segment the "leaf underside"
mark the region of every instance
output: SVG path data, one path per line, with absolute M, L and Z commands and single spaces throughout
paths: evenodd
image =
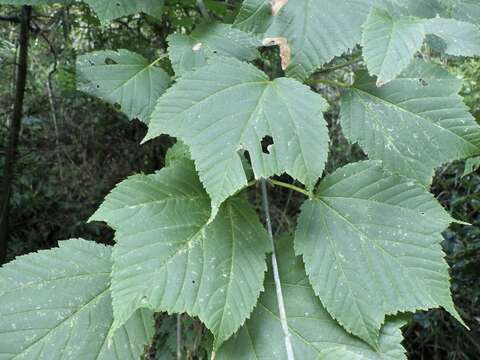
M 155 17 L 160 18 L 163 11 L 164 0 L 117 0 L 113 1 L 103 0 L 85 0 L 93 9 L 102 23 L 107 23 L 117 18 L 142 12 Z

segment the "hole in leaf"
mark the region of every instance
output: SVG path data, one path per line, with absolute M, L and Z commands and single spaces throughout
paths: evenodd
M 263 153 L 267 154 L 271 154 L 270 153 L 271 146 L 274 144 L 273 138 L 270 136 L 268 135 L 264 137 L 261 142 L 262 148 Z
M 420 84 L 424 87 L 428 86 L 428 82 L 425 80 L 421 78 L 419 80 Z
M 106 58 L 105 60 L 105 64 L 109 65 L 118 64 L 116 61 L 110 58 Z

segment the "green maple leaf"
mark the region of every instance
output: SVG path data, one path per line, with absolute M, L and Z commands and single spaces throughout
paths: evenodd
M 284 238 L 277 241 L 277 253 L 279 265 L 281 283 L 285 302 L 288 326 L 295 358 L 305 360 L 336 360 L 340 359 L 357 360 L 406 360 L 405 351 L 401 345 L 402 339 L 400 328 L 404 322 L 394 319 L 389 319 L 382 328 L 379 339 L 379 352 L 375 351 L 364 342 L 348 333 L 330 316 L 314 293 L 309 283 L 302 260 L 294 255 L 292 241 L 288 238 Z M 282 328 L 280 323 L 275 285 L 270 271 L 265 284 L 265 292 L 261 297 L 251 317 L 235 336 L 223 345 L 216 356 L 217 360 L 248 360 L 253 359 L 282 360 L 287 359 L 285 348 Z
M 328 311 L 346 330 L 363 339 L 373 346 L 378 347 L 378 336 L 386 315 L 394 315 L 400 312 L 411 312 L 442 306 L 461 321 L 450 296 L 448 267 L 440 244 L 443 239 L 441 234 L 453 220 L 433 197 L 421 186 L 406 178 L 391 174 L 382 169 L 379 162 L 367 161 L 346 166 L 325 178 L 320 185 L 314 197 L 303 205 L 295 237 L 296 254 L 302 255 L 306 265 L 306 270 L 315 291 Z
M 223 205 L 214 221 L 208 223 L 210 212 L 210 200 L 200 184 L 192 162 L 188 160 L 176 159 L 169 167 L 151 175 L 135 175 L 121 183 L 111 192 L 91 220 L 105 221 L 116 230 L 116 244 L 113 255 L 112 293 L 115 318 L 114 328 L 123 324 L 138 308 L 148 308 L 153 310 L 180 313 L 186 312 L 201 319 L 215 336 L 215 349 L 241 326 L 252 310 L 262 289 L 265 269 L 265 255 L 270 249 L 268 238 L 254 211 L 243 197 L 232 198 Z
M 59 247 L 20 257 L 0 269 L 0 329 L 1 359 L 48 360 L 61 358 L 91 360 L 138 360 L 144 351 L 144 347 L 152 340 L 154 328 L 153 314 L 148 310 L 136 311 L 116 332 L 112 331 L 113 318 L 110 287 L 111 257 L 111 248 L 80 239 L 59 242 Z
M 305 86 L 292 79 L 281 78 L 270 81 L 264 73 L 253 66 L 231 58 L 216 58 L 208 65 L 186 74 L 160 99 L 154 112 L 145 141 L 165 133 L 179 138 L 189 147 L 201 180 L 212 200 L 212 218 L 223 201 L 247 185 L 247 180 L 241 159 L 241 151 L 248 151 L 256 178 L 268 177 L 274 174 L 288 173 L 312 189 L 323 171 L 328 151 L 328 133 L 322 112 L 327 108 L 326 101 L 319 95 L 312 92 Z M 274 143 L 266 150 L 262 149 L 262 140 L 269 135 Z
M 425 185 L 430 185 L 435 169 L 446 162 L 480 154 L 480 128 L 458 94 L 463 82 L 436 65 L 416 61 L 396 79 L 381 88 L 377 88 L 375 79 L 364 72 L 359 72 L 353 87 L 343 92 L 341 110 L 341 124 L 346 137 L 353 142 L 358 142 L 371 159 L 381 160 L 387 169 L 417 180 Z

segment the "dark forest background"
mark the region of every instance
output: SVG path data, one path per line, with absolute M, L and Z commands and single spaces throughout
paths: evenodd
M 75 62 L 77 56 L 93 50 L 110 49 L 128 49 L 142 54 L 152 60 L 166 51 L 166 35 L 176 31 L 188 32 L 203 18 L 195 0 L 167 1 L 163 18 L 159 20 L 145 15 L 137 15 L 119 19 L 103 27 L 88 7 L 81 4 L 66 6 L 39 6 L 34 8 L 29 28 L 30 42 L 26 90 L 10 204 L 7 261 L 19 255 L 56 246 L 59 240 L 81 237 L 109 244 L 113 243 L 113 232 L 101 223 L 85 224 L 87 220 L 115 184 L 130 175 L 139 172 L 149 173 L 163 167 L 165 151 L 174 143 L 174 139 L 164 137 L 142 146 L 138 145 L 146 132 L 146 126 L 138 121 L 130 121 L 112 106 L 77 91 L 75 85 Z M 467 331 L 441 309 L 415 315 L 405 330 L 405 343 L 410 359 L 441 360 L 475 360 L 480 358 L 480 171 L 463 177 L 465 162 L 456 162 L 439 169 L 431 190 L 455 218 L 468 222 L 473 226 L 454 225 L 444 233 L 444 246 L 452 271 L 452 284 L 455 301 L 471 332 Z M 5 159 L 8 148 L 9 123 L 12 117 L 19 52 L 19 7 L 0 6 L 0 175 L 4 177 Z M 324 88 L 332 105 L 328 115 L 333 143 L 328 166 L 329 173 L 343 164 L 365 157 L 358 147 L 346 144 L 338 124 L 338 93 Z M 480 60 L 437 58 L 465 81 L 464 94 L 466 103 L 480 121 Z M 146 359 L 174 359 L 176 354 L 175 319 L 159 313 L 157 317 L 157 332 L 154 343 L 146 355 Z M 205 345 L 210 338 L 198 321 L 183 316 L 183 347 L 188 359 L 206 359 Z M 299 201 L 295 195 L 272 189 L 273 211 L 277 232 L 293 228 Z M 230 23 L 238 10 L 241 1 L 212 1 L 205 1 L 210 18 Z M 351 67 L 334 74 L 339 78 L 351 76 Z M 279 63 L 271 51 L 263 55 L 275 66 Z M 424 48 L 423 56 L 435 56 L 431 49 Z M 166 58 L 161 66 L 172 72 Z M 252 199 L 256 196 L 253 188 Z

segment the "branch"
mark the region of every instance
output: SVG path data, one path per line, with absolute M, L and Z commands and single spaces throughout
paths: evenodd
M 7 253 L 9 237 L 9 207 L 11 190 L 14 177 L 15 166 L 17 157 L 17 150 L 23 112 L 23 107 L 28 67 L 29 26 L 31 17 L 31 6 L 22 6 L 22 12 L 19 39 L 19 51 L 17 73 L 16 79 L 15 100 L 9 129 L 7 149 L 4 163 L 2 187 L 0 191 L 0 264 L 5 261 Z
M 182 358 L 182 316 L 181 314 L 177 314 L 176 325 L 176 331 L 177 351 L 177 360 L 181 360 Z
M 204 0 L 197 0 L 196 2 L 198 7 L 201 14 L 204 18 L 209 18 L 210 16 L 208 10 L 205 5 L 203 1 Z
M 360 56 L 356 56 L 350 60 L 343 63 L 326 68 L 321 69 L 315 73 L 313 75 L 331 72 L 334 71 L 350 66 L 359 62 L 362 61 L 362 57 Z
M 310 80 L 307 80 L 305 83 L 309 85 L 321 84 L 334 87 L 337 88 L 350 88 L 352 87 L 350 84 L 336 81 L 327 79 L 314 79 Z
M 287 360 L 295 360 L 291 340 L 291 336 L 289 331 L 284 302 L 280 278 L 273 234 L 269 206 L 266 180 L 262 179 L 260 183 L 262 195 L 262 204 L 268 232 L 272 245 L 272 265 L 275 284 L 280 317 L 282 329 L 284 334 L 284 338 L 287 355 Z
M 15 23 L 21 23 L 21 18 L 17 16 L 11 15 L 13 16 L 8 16 L 0 15 L 0 21 L 3 21 Z

